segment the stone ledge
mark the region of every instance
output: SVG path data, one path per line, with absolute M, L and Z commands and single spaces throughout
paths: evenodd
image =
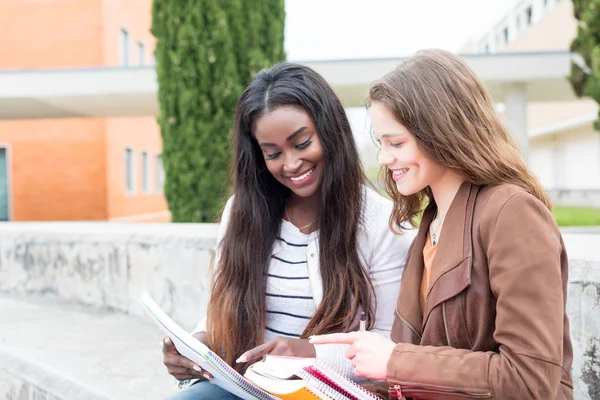
M 167 373 L 162 361 L 160 342 L 163 336 L 159 328 L 149 321 L 117 313 L 105 313 L 66 304 L 53 304 L 41 299 L 20 299 L 0 297 L 0 319 L 2 326 L 0 333 L 0 398 L 26 400 L 72 400 L 85 399 L 98 400 L 163 399 L 176 391 L 176 381 Z
M 82 384 L 59 374 L 46 366 L 39 364 L 35 359 L 25 359 L 21 356 L 13 353 L 10 349 L 0 345 L 0 394 L 4 394 L 6 399 L 33 400 L 85 399 L 94 400 L 110 400 L 109 396 L 98 393 Z

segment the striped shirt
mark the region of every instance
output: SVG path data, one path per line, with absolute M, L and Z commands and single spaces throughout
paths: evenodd
M 265 342 L 280 336 L 299 338 L 317 309 L 313 298 L 308 274 L 307 261 L 307 249 L 310 242 L 316 240 L 317 231 L 307 235 L 301 232 L 292 224 L 286 220 L 282 220 L 280 233 L 274 245 L 274 249 L 269 265 L 266 286 L 266 323 Z

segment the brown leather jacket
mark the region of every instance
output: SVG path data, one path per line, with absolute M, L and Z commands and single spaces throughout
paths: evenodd
M 573 387 L 571 374 L 572 350 L 566 306 L 568 271 L 567 257 L 561 235 L 551 214 L 541 202 L 523 189 L 513 185 L 481 187 L 464 182 L 455 197 L 446 216 L 433 267 L 424 313 L 419 304 L 419 292 L 423 268 L 422 252 L 435 208 L 434 203 L 425 211 L 420 228 L 408 256 L 397 306 L 391 337 L 397 344 L 387 366 L 390 396 L 420 399 L 564 399 L 573 399 Z

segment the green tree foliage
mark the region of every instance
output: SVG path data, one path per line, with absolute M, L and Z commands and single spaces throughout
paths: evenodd
M 575 92 L 579 96 L 589 96 L 600 104 L 600 0 L 573 0 L 574 14 L 578 22 L 577 36 L 573 41 L 571 45 L 571 50 L 578 55 L 576 61 L 572 63 L 570 80 Z M 594 125 L 596 130 L 600 130 L 600 116 Z
M 174 222 L 213 222 L 219 212 L 228 193 L 228 176 L 231 154 L 230 147 L 236 101 L 245 86 L 259 70 L 285 59 L 283 47 L 285 11 L 284 0 L 153 0 L 151 33 L 157 38 L 155 54 L 160 110 L 158 118 L 163 141 L 163 159 L 165 174 L 165 194 Z

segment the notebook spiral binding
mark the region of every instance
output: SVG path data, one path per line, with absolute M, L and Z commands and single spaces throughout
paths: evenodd
M 237 371 L 236 371 L 217 356 L 213 353 L 209 352 L 209 356 L 210 362 L 218 368 L 225 372 L 227 377 L 235 384 L 241 388 L 248 393 L 252 395 L 261 400 L 278 400 L 278 398 L 267 393 L 250 385 L 243 379 L 238 378 L 239 375 Z
M 379 397 L 369 392 L 354 382 L 347 379 L 322 362 L 317 362 L 317 363 L 304 368 L 302 371 L 312 377 L 311 381 L 317 380 L 326 387 L 333 388 L 333 393 L 339 397 L 331 396 L 335 399 L 346 400 L 381 400 Z
M 305 381 L 307 386 L 307 390 L 324 400 L 330 400 L 328 399 L 339 400 L 353 400 L 353 399 L 342 394 L 333 388 L 309 373 L 304 370 L 300 370 L 297 375 Z M 318 392 L 320 392 L 327 396 L 327 397 L 323 399 Z

